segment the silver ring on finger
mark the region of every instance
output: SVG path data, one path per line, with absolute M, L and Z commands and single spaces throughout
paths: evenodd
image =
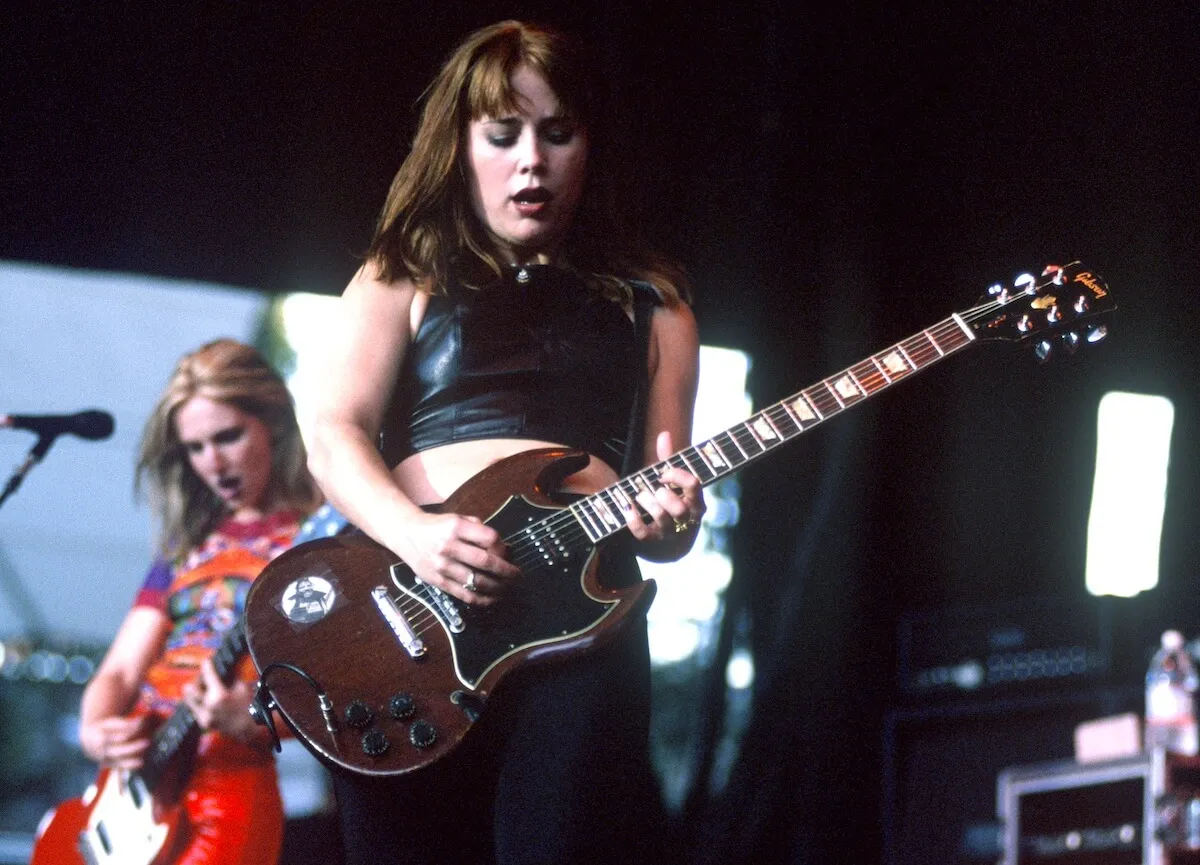
M 473 593 L 477 591 L 477 581 L 476 583 L 477 573 L 473 570 L 468 571 L 468 576 L 464 584 L 464 588 Z

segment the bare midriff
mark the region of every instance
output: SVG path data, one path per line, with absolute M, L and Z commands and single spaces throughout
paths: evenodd
M 413 454 L 392 469 L 392 475 L 410 500 L 419 505 L 440 504 L 465 482 L 488 466 L 506 457 L 532 449 L 565 446 L 556 443 L 529 439 L 484 439 L 451 443 Z M 618 479 L 613 469 L 601 460 L 593 456 L 586 468 L 567 477 L 561 491 L 589 494 L 609 486 Z

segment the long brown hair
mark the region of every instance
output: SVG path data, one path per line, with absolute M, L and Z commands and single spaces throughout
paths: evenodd
M 575 269 L 605 278 L 637 278 L 653 282 L 668 304 L 687 298 L 687 288 L 680 268 L 643 248 L 615 216 L 614 195 L 597 89 L 579 43 L 556 30 L 515 21 L 504 21 L 473 32 L 453 51 L 424 95 L 424 105 L 411 151 L 394 178 L 367 254 L 384 282 L 406 277 L 433 291 L 441 291 L 451 278 L 476 286 L 503 272 L 501 261 L 471 205 L 463 142 L 468 123 L 485 116 L 501 116 L 520 107 L 510 78 L 520 66 L 529 66 L 546 80 L 566 113 L 588 130 L 588 171 L 584 189 L 563 253 Z
M 181 358 L 144 428 L 136 469 L 135 490 L 140 495 L 148 491 L 151 504 L 159 523 L 158 552 L 173 559 L 200 544 L 227 513 L 226 506 L 193 471 L 176 429 L 175 418 L 177 410 L 196 395 L 231 405 L 260 419 L 270 431 L 272 464 L 265 500 L 272 509 L 293 508 L 305 514 L 314 509 L 323 497 L 306 466 L 306 453 L 296 419 L 292 398 L 282 379 L 256 349 L 231 339 L 220 339 L 204 345 Z

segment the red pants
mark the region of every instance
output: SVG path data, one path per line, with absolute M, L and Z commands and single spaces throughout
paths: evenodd
M 245 760 L 247 748 L 217 746 L 210 748 L 202 747 L 197 767 L 185 795 L 183 805 L 189 824 L 188 842 L 176 865 L 273 865 L 277 860 L 282 846 L 284 816 L 274 762 L 269 756 L 255 754 L 253 759 Z

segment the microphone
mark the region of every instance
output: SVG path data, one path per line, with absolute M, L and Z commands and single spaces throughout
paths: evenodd
M 16 470 L 0 494 L 0 505 L 15 492 L 34 465 L 41 461 L 59 435 L 67 433 L 89 440 L 107 439 L 114 431 L 114 418 L 109 412 L 93 409 L 79 412 L 72 415 L 0 415 L 0 427 L 20 429 L 38 433 L 38 440 L 24 461 Z
M 114 418 L 109 412 L 92 409 L 69 415 L 0 415 L 0 426 L 34 432 L 44 438 L 53 438 L 65 432 L 89 440 L 99 440 L 108 438 L 114 431 Z

